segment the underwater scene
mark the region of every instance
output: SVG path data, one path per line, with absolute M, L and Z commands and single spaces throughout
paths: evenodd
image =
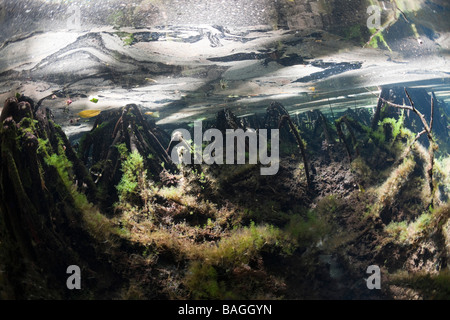
M 0 300 L 450 300 L 450 2 L 441 0 L 201 0 L 0 0 Z M 178 314 L 191 314 L 187 306 Z

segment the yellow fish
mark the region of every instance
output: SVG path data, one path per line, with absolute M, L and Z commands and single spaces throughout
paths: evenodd
M 149 115 L 153 117 L 157 118 L 159 117 L 159 113 L 158 111 L 154 112 L 152 112 L 148 111 L 150 112 L 145 112 L 145 115 Z
M 78 113 L 78 115 L 82 118 L 90 118 L 96 116 L 101 113 L 101 110 L 87 109 L 89 110 L 84 110 Z
M 308 89 L 314 92 L 315 91 L 315 87 L 309 87 Z

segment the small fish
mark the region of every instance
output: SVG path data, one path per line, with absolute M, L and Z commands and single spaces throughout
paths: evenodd
M 315 91 L 315 87 L 309 87 L 308 89 L 314 92 Z
M 145 115 L 149 115 L 155 118 L 159 118 L 159 113 L 158 111 L 154 112 L 152 112 L 148 111 L 150 112 L 145 112 Z
M 57 98 L 57 97 L 54 93 L 51 97 L 52 100 L 53 98 L 53 100 Z
M 144 79 L 148 82 L 154 83 L 157 83 L 157 81 L 151 78 L 146 78 Z
M 71 99 L 67 99 L 69 100 L 66 100 L 66 104 L 67 106 L 71 104 L 73 101 Z
M 98 99 L 97 98 L 93 98 L 89 100 L 92 102 L 95 103 L 99 102 L 98 101 Z
M 101 113 L 101 110 L 89 109 L 88 110 L 84 110 L 78 113 L 78 117 L 79 116 L 82 118 L 90 118 L 96 116 Z

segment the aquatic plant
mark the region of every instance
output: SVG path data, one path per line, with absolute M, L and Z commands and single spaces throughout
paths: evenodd
M 230 236 L 222 238 L 217 244 L 217 246 L 212 246 L 205 244 L 199 247 L 195 252 L 193 258 L 186 275 L 185 284 L 193 295 L 194 298 L 240 298 L 248 296 L 256 295 L 247 291 L 241 291 L 226 286 L 232 281 L 236 271 L 243 267 L 250 271 L 248 264 L 253 260 L 258 258 L 262 251 L 283 250 L 286 252 L 292 252 L 291 246 L 292 246 L 281 230 L 269 225 L 256 225 L 252 222 L 250 226 L 237 229 L 231 232 Z M 250 278 L 241 280 L 248 283 L 248 285 L 255 285 L 255 283 L 251 284 L 252 280 L 252 273 L 248 272 Z M 224 281 L 220 281 L 218 275 L 218 269 L 224 273 L 221 277 Z M 260 291 L 264 284 L 261 279 L 261 283 L 256 283 Z
M 412 132 L 407 127 L 406 129 L 404 122 L 405 118 L 403 110 L 398 119 L 386 117 L 379 121 L 375 129 L 366 128 L 370 139 L 376 146 L 390 155 L 392 159 L 397 159 L 396 164 L 400 163 L 409 152 L 408 145 L 412 140 L 414 136 Z
M 331 230 L 330 226 L 323 217 L 322 209 L 308 211 L 306 216 L 296 214 L 291 217 L 284 230 L 295 243 L 297 245 L 295 246 L 306 247 L 316 244 L 327 236 Z M 333 215 L 333 204 L 330 211 L 324 213 L 328 215 Z
M 370 181 L 370 179 L 372 179 L 374 172 L 362 157 L 358 157 L 353 160 L 350 165 L 351 167 L 351 171 L 354 173 L 361 179 L 365 182 Z
M 405 118 L 403 110 L 402 111 L 398 119 L 396 120 L 392 118 L 385 118 L 379 123 L 379 127 L 388 124 L 391 126 L 392 130 L 392 142 L 394 143 L 397 138 L 397 137 L 402 131 L 402 129 L 404 125 L 404 120 Z
M 216 270 L 213 266 L 209 264 L 205 264 L 199 261 L 194 261 L 189 268 L 185 281 L 186 285 L 195 299 L 220 299 L 231 296 L 231 293 L 227 292 L 224 281 L 218 282 L 218 275 Z
M 423 272 L 415 273 L 401 273 L 390 276 L 390 284 L 404 287 L 412 289 L 418 293 L 419 297 L 425 300 L 446 300 L 450 299 L 450 273 L 447 268 L 435 274 L 431 274 Z
M 72 180 L 69 175 L 69 170 L 73 169 L 72 168 L 72 165 L 65 155 L 59 155 L 55 153 L 54 153 L 50 155 L 49 155 L 44 158 L 46 164 L 54 167 L 57 169 L 58 173 L 65 185 L 69 190 L 72 188 Z
M 372 208 L 371 214 L 378 216 L 381 210 L 385 207 L 392 203 L 392 202 L 403 186 L 408 180 L 411 173 L 414 169 L 415 165 L 415 161 L 410 157 L 405 159 L 404 159 L 402 163 L 396 168 L 392 172 L 386 181 L 380 186 L 376 189 L 376 193 L 378 196 L 378 201 Z
M 147 174 L 147 170 L 144 169 L 144 161 L 142 157 L 136 150 L 128 155 L 126 159 L 122 164 L 122 170 L 123 174 L 121 179 L 117 187 L 119 193 L 119 197 L 120 201 L 130 201 L 138 195 L 140 191 L 146 187 Z
M 382 35 L 383 29 L 375 30 L 377 29 L 371 28 L 369 30 L 371 33 L 372 34 L 369 40 L 366 44 L 373 48 L 378 48 L 379 44 L 380 43 L 384 45 L 391 53 L 392 51 L 392 50 L 389 46 L 384 38 L 383 33 Z
M 450 197 L 450 156 L 449 156 L 444 157 L 442 156 L 437 159 L 436 158 L 435 169 L 435 175 L 437 182 L 438 180 L 438 185 L 435 187 L 438 189 L 442 189 L 442 193 L 441 198 L 445 200 L 444 201 Z
M 394 222 L 389 223 L 385 228 L 385 231 L 393 238 L 395 242 L 402 244 L 410 244 L 417 240 L 421 236 L 426 232 L 426 230 L 431 223 L 433 219 L 433 215 L 429 212 L 424 212 L 414 221 L 408 224 L 406 221 Z

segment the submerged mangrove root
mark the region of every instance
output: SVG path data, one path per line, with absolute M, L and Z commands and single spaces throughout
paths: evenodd
M 341 141 L 345 146 L 349 159 L 350 163 L 352 160 L 352 155 L 350 147 L 348 142 L 342 130 L 342 123 L 344 123 L 351 137 L 353 146 L 354 146 L 357 158 L 360 155 L 356 137 L 354 132 L 353 129 L 355 129 L 361 132 L 365 132 L 364 128 L 356 121 L 347 117 L 348 116 L 341 116 L 336 122 L 336 127 L 338 135 Z
M 382 88 L 380 94 L 378 98 L 377 106 L 375 110 L 371 125 L 371 129 L 374 131 L 377 127 L 380 120 L 381 115 L 381 111 L 383 104 L 384 101 L 386 101 L 389 95 L 389 90 L 386 88 Z
M 242 124 L 241 122 L 231 110 L 227 108 L 224 109 L 219 111 L 216 118 L 216 128 L 220 130 L 221 132 L 225 133 L 227 128 L 228 129 L 232 129 L 236 130 L 238 129 L 242 129 L 245 131 L 246 129 Z
M 102 204 L 106 207 L 111 206 L 115 200 L 115 187 L 119 182 L 122 175 L 121 168 L 122 162 L 128 153 L 137 152 L 144 158 L 146 168 L 153 179 L 158 180 L 160 174 L 165 170 L 177 171 L 177 169 L 161 143 L 165 138 L 157 128 L 153 127 L 147 122 L 139 109 L 136 105 L 131 104 L 120 109 L 101 113 L 94 124 L 92 131 L 85 135 L 80 144 L 79 155 L 82 160 L 90 169 L 91 174 L 96 175 L 96 181 L 100 194 Z
M 309 173 L 307 157 L 306 156 L 306 152 L 304 144 L 299 134 L 298 130 L 288 115 L 283 115 L 280 119 L 279 128 L 281 128 L 284 124 L 286 122 L 294 135 L 296 139 L 298 145 L 300 149 L 304 165 L 304 168 L 307 181 L 307 186 L 310 187 L 311 183 L 310 173 Z
M 277 102 L 273 102 L 267 109 L 267 119 L 278 119 L 278 128 L 280 130 L 287 121 L 289 131 L 291 131 L 295 138 L 296 142 L 300 149 L 304 166 L 305 173 L 307 182 L 308 189 L 311 185 L 311 180 L 305 147 L 303 141 L 300 136 L 298 129 L 292 121 L 287 111 L 281 104 Z
M 277 128 L 280 129 L 280 140 L 291 143 L 296 143 L 295 138 L 290 132 L 289 127 L 285 127 L 279 128 L 279 123 L 282 116 L 289 116 L 288 112 L 281 103 L 277 102 L 272 102 L 268 108 L 267 108 L 264 120 L 264 124 L 263 127 L 267 129 L 273 129 Z
M 422 135 L 426 134 L 429 142 L 428 155 L 429 153 L 429 166 L 426 170 L 428 177 L 429 181 L 429 185 L 431 193 L 431 201 L 430 205 L 433 206 L 433 202 L 434 194 L 435 190 L 433 180 L 434 153 L 436 146 L 432 133 L 434 113 L 434 100 L 432 95 L 431 98 L 431 107 L 430 122 L 428 123 L 424 116 L 421 112 L 416 109 L 414 103 L 405 87 L 405 93 L 411 105 L 401 105 L 393 103 L 392 102 L 381 97 L 381 95 L 379 99 L 390 106 L 400 109 L 408 110 L 414 112 L 420 119 L 422 123 L 424 128 L 421 132 L 417 133 L 416 137 L 407 149 L 404 156 L 408 153 L 412 146 Z
M 81 258 L 80 252 L 93 252 L 93 239 L 88 233 L 83 218 L 83 208 L 91 208 L 84 193 L 95 195 L 95 186 L 82 163 L 77 161 L 75 153 L 59 126 L 53 122 L 50 110 L 41 108 L 34 112 L 31 104 L 25 101 L 24 97 L 8 99 L 3 110 L 0 118 L 4 120 L 0 124 L 0 226 L 1 238 L 0 255 L 13 288 L 13 296 L 22 300 L 31 296 L 48 298 L 48 293 L 40 289 L 50 283 L 65 283 L 66 279 L 64 272 L 68 265 L 75 264 L 81 266 L 86 272 L 90 272 L 89 259 Z M 66 298 L 74 294 L 62 288 L 54 291 L 58 298 Z M 91 280 L 84 283 L 86 288 L 93 284 Z
M 331 144 L 333 140 L 332 140 L 329 127 L 328 122 L 322 112 L 321 112 L 317 110 L 317 111 L 319 115 L 319 121 L 323 129 L 323 130 L 325 137 L 326 140 L 328 144 Z

